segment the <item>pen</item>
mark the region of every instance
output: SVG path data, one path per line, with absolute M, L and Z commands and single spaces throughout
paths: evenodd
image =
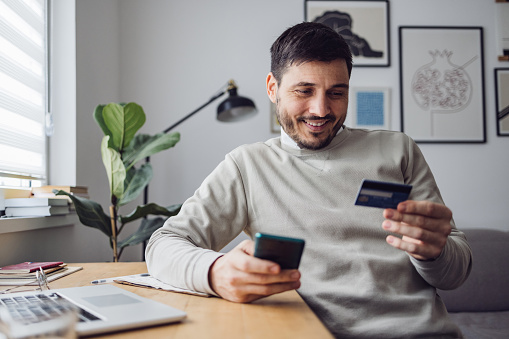
M 147 273 L 141 273 L 143 274 L 138 274 L 126 276 L 116 277 L 95 280 L 90 283 L 95 284 L 111 283 L 115 280 L 127 277 L 141 277 L 148 276 L 151 274 Z

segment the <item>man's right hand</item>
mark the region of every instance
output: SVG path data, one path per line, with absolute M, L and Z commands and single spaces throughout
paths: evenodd
M 214 291 L 224 299 L 235 302 L 247 303 L 270 295 L 280 293 L 289 290 L 300 288 L 300 273 L 297 269 L 289 270 L 282 270 L 278 264 L 270 261 L 257 258 L 253 256 L 254 250 L 254 242 L 250 240 L 244 240 L 228 253 L 216 260 L 211 267 L 209 271 L 209 282 Z

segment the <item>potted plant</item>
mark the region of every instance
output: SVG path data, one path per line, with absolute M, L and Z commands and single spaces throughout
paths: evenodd
M 150 135 L 137 133 L 146 121 L 146 116 L 141 106 L 133 102 L 125 104 L 121 103 L 110 103 L 106 105 L 98 105 L 94 112 L 94 118 L 104 133 L 101 145 L 102 160 L 105 167 L 109 182 L 111 204 L 109 208 L 109 216 L 105 213 L 101 205 L 91 200 L 73 195 L 62 190 L 56 191 L 56 195 L 67 195 L 73 202 L 80 222 L 84 225 L 98 229 L 109 237 L 113 253 L 113 261 L 118 261 L 125 247 L 138 244 L 147 240 L 156 229 L 162 226 L 167 217 L 175 215 L 179 212 L 181 204 L 163 207 L 154 203 L 138 206 L 128 215 L 120 215 L 119 208 L 137 198 L 149 183 L 153 175 L 151 164 L 143 160 L 154 154 L 172 147 L 180 140 L 180 133 Z M 127 223 L 134 221 L 142 218 L 141 223 L 137 231 L 122 240 L 117 238 Z M 149 214 L 158 217 L 148 218 Z

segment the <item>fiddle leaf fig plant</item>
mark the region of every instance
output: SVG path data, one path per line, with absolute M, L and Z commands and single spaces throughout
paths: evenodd
M 101 153 L 109 184 L 110 198 L 109 215 L 105 213 L 101 205 L 89 199 L 73 195 L 64 191 L 55 191 L 57 195 L 67 195 L 73 202 L 80 221 L 83 225 L 98 229 L 109 237 L 113 253 L 113 261 L 118 261 L 125 247 L 138 244 L 148 239 L 155 230 L 162 226 L 167 218 L 176 214 L 180 211 L 181 204 L 164 207 L 151 203 L 137 207 L 129 214 L 124 216 L 119 214 L 120 207 L 136 199 L 144 190 L 152 178 L 153 174 L 152 167 L 149 162 L 138 163 L 157 153 L 175 146 L 180 139 L 179 133 L 149 135 L 137 133 L 146 121 L 146 116 L 141 106 L 132 102 L 127 104 L 121 103 L 110 103 L 106 105 L 98 105 L 94 112 L 94 118 L 104 134 L 101 144 Z M 122 240 L 117 239 L 126 224 L 142 218 L 139 229 Z M 148 218 L 149 215 L 158 216 L 154 218 Z

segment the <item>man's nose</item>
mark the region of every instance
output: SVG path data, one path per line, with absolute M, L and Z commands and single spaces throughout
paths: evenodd
M 328 99 L 325 95 L 315 95 L 312 99 L 310 104 L 309 111 L 311 114 L 322 117 L 330 113 L 330 108 L 329 104 Z

